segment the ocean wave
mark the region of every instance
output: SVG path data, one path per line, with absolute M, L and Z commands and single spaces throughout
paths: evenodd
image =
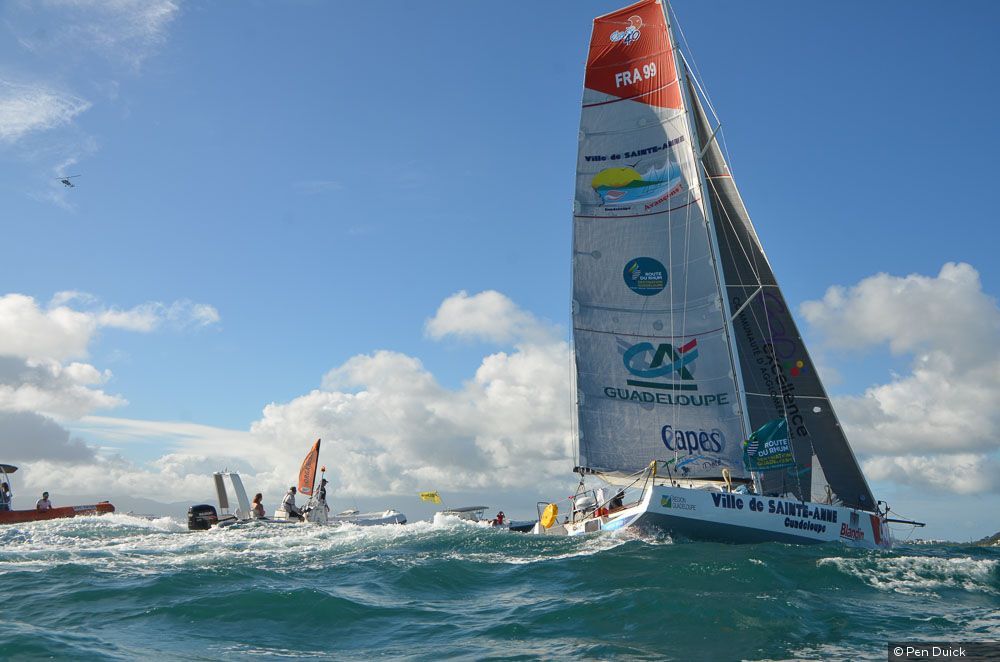
M 1000 561 L 989 558 L 921 556 L 877 556 L 857 558 L 820 558 L 819 565 L 832 565 L 842 572 L 857 578 L 879 590 L 913 594 L 934 592 L 943 589 L 959 589 L 972 592 L 981 592 L 993 595 L 1000 595 Z
M 1000 635 L 1000 553 L 994 549 L 939 545 L 912 545 L 895 552 L 868 552 L 835 546 L 805 547 L 775 544 L 737 546 L 652 539 L 626 532 L 570 538 L 517 534 L 453 518 L 378 527 L 252 526 L 189 532 L 182 521 L 117 515 L 35 523 L 0 529 L 0 581 L 19 589 L 4 611 L 9 621 L 0 644 L 30 656 L 134 659 L 159 651 L 165 657 L 239 658 L 400 656 L 417 657 L 530 657 L 729 658 L 737 651 L 750 658 L 884 657 L 884 640 L 903 637 L 984 639 Z

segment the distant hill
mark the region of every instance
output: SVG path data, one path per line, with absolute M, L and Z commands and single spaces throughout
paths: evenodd
M 998 533 L 975 542 L 974 544 L 981 546 L 991 546 L 1000 545 L 1000 531 Z

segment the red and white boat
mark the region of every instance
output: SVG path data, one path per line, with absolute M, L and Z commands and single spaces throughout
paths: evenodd
M 0 510 L 0 524 L 12 524 L 72 517 L 87 515 L 97 515 L 115 512 L 115 507 L 106 500 L 95 504 L 59 507 L 42 510 L 33 509 L 29 510 Z M 0 481 L 9 485 L 9 475 L 17 471 L 17 467 L 5 464 L 0 464 Z M 9 498 L 14 496 L 11 490 Z

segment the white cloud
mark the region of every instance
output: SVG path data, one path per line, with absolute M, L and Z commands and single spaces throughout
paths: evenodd
M 170 0 L 46 0 L 42 2 L 22 4 L 23 11 L 12 19 L 15 29 L 21 35 L 18 40 L 21 46 L 37 54 L 93 52 L 115 62 L 123 62 L 135 70 L 164 43 L 169 26 L 179 13 L 178 4 Z
M 444 300 L 433 317 L 427 321 L 425 329 L 428 336 L 437 339 L 453 336 L 467 340 L 481 340 L 500 343 L 506 343 L 519 339 L 543 340 L 554 333 L 554 327 L 543 323 L 529 313 L 520 309 L 516 304 L 503 294 L 493 290 L 484 291 L 472 296 L 463 290 Z
M 996 465 L 1000 442 L 1000 350 L 1000 312 L 996 300 L 983 292 L 978 272 L 968 264 L 946 263 L 936 277 L 913 275 L 902 277 L 880 274 L 867 278 L 852 287 L 831 287 L 822 300 L 803 303 L 801 310 L 808 321 L 821 332 L 830 347 L 857 350 L 884 344 L 896 355 L 913 355 L 909 374 L 894 375 L 888 383 L 870 386 L 862 395 L 837 398 L 836 406 L 854 447 L 865 457 L 864 467 L 872 477 L 966 493 L 974 488 L 1000 490 L 1000 480 L 984 476 Z
M 51 359 L 25 359 L 9 356 L 0 356 L 0 411 L 29 412 L 38 412 L 63 418 L 77 418 L 97 409 L 108 409 L 127 404 L 123 397 L 106 393 L 98 387 L 112 378 L 110 371 L 101 372 L 92 365 L 75 362 L 65 365 Z
M 180 300 L 168 305 L 157 302 L 148 302 L 127 310 L 108 309 L 99 313 L 98 318 L 101 326 L 141 332 L 151 332 L 166 323 L 176 329 L 182 329 L 192 327 L 203 327 L 219 322 L 221 318 L 217 310 L 213 306 L 206 304 L 197 304 L 188 300 Z
M 101 371 L 92 365 L 71 360 L 86 357 L 91 343 L 101 328 L 114 328 L 147 333 L 163 326 L 179 330 L 202 327 L 217 323 L 221 317 L 213 306 L 182 300 L 168 304 L 149 302 L 127 310 L 104 307 L 95 296 L 76 291 L 64 291 L 54 295 L 46 308 L 41 307 L 32 297 L 16 293 L 0 296 L 0 411 L 37 412 L 60 418 L 78 418 L 99 410 L 109 409 L 128 404 L 123 397 L 105 392 L 102 387 L 112 378 L 111 371 Z
M 537 487 L 553 476 L 566 477 L 571 461 L 569 359 L 568 343 L 556 338 L 552 328 L 540 322 L 495 291 L 470 296 L 462 292 L 446 300 L 428 326 L 429 335 L 510 340 L 514 350 L 486 355 L 473 376 L 459 389 L 444 388 L 417 358 L 385 350 L 353 357 L 324 376 L 323 387 L 286 403 L 267 405 L 263 418 L 254 423 L 250 432 L 276 449 L 283 475 L 293 472 L 310 439 L 323 437 L 323 456 L 329 459 L 333 485 L 350 494 L 406 493 L 428 488 L 465 490 L 492 487 Z
M 470 369 L 470 378 L 459 388 L 445 388 L 416 357 L 384 350 L 351 358 L 325 375 L 320 388 L 284 403 L 270 403 L 248 431 L 228 430 L 190 423 L 87 416 L 73 424 L 73 430 L 108 446 L 94 461 L 73 471 L 75 478 L 98 481 L 108 492 L 170 500 L 202 498 L 210 488 L 208 474 L 226 466 L 240 470 L 251 489 L 278 496 L 296 476 L 304 453 L 315 438 L 323 438 L 322 455 L 334 494 L 358 497 L 391 494 L 413 494 L 422 489 L 465 491 L 488 489 L 544 491 L 567 481 L 572 456 L 568 343 L 557 338 L 554 328 L 539 321 L 495 292 L 472 296 L 464 294 L 454 296 L 474 303 L 449 310 L 446 335 L 470 337 L 469 330 L 476 329 L 481 312 L 475 304 L 484 302 L 495 312 L 492 321 L 512 343 L 506 351 L 492 351 Z M 28 464 L 24 479 L 33 487 L 74 491 L 44 463 Z M 137 444 L 166 450 L 164 456 L 146 464 L 137 464 L 112 454 Z M 60 301 L 76 300 L 77 295 L 66 295 Z
M 237 430 L 181 421 L 160 421 L 89 415 L 72 424 L 74 429 L 110 443 L 129 445 L 138 443 L 151 444 L 163 444 L 173 449 L 196 455 L 213 455 L 243 458 L 252 464 L 266 465 L 268 461 L 268 449 L 247 431 Z
M 44 460 L 21 462 L 17 476 L 21 481 L 20 494 L 33 494 L 42 490 L 65 494 L 84 494 L 104 496 L 127 495 L 169 502 L 207 498 L 214 494 L 210 473 L 229 467 L 237 467 L 234 459 L 200 456 L 186 457 L 171 453 L 148 465 L 140 465 L 119 456 L 97 457 L 93 462 L 74 462 L 70 472 L 64 464 Z M 247 486 L 257 486 L 256 476 L 244 472 Z M 272 493 L 280 493 L 276 487 L 268 490 Z M 238 465 L 245 470 L 246 465 Z
M 51 419 L 32 412 L 0 412 L 0 455 L 6 463 L 18 463 L 23 461 L 46 460 L 52 462 L 89 462 L 96 460 L 95 451 L 78 438 L 73 438 L 67 430 Z
M 12 143 L 32 133 L 51 129 L 68 124 L 78 115 L 90 108 L 91 104 L 87 101 L 74 95 L 54 90 L 41 84 L 23 85 L 0 79 L 0 141 Z
M 882 480 L 918 487 L 930 487 L 939 491 L 968 495 L 1000 492 L 1000 462 L 993 456 L 970 453 L 960 453 L 952 455 L 939 454 L 896 457 L 876 456 L 863 463 L 869 479 Z
M 257 470 L 273 464 L 271 452 L 247 432 L 185 422 L 136 420 L 110 417 L 88 416 L 70 425 L 71 431 L 52 420 L 32 413 L 7 414 L 0 411 L 0 452 L 4 460 L 18 465 L 22 493 L 46 490 L 64 494 L 127 495 L 169 502 L 207 498 L 213 493 L 210 473 L 228 468 L 241 472 L 248 489 L 265 490 L 272 495 L 281 494 L 295 474 L 279 475 L 273 471 Z M 119 454 L 123 448 L 138 445 L 163 449 L 164 454 L 146 463 L 132 461 Z M 102 446 L 90 445 L 74 434 L 100 439 Z M 72 471 L 66 471 L 66 463 L 72 463 Z M 305 455 L 304 444 L 298 453 Z
M 15 293 L 0 296 L 0 354 L 30 359 L 46 358 L 60 360 L 87 356 L 88 346 L 100 328 L 114 328 L 139 332 L 150 332 L 165 325 L 178 330 L 203 327 L 218 323 L 221 319 L 217 310 L 211 305 L 182 300 L 167 304 L 156 302 L 143 303 L 130 309 L 106 308 L 92 295 L 75 291 L 64 291 L 54 295 L 47 308 L 42 308 L 32 297 Z M 72 302 L 81 310 L 69 307 Z
M 9 355 L 27 359 L 40 358 L 50 358 L 58 360 L 86 356 L 88 344 L 100 324 L 93 314 L 74 310 L 64 305 L 60 305 L 46 309 L 41 308 L 33 298 L 25 295 L 12 293 L 0 297 L 0 355 Z

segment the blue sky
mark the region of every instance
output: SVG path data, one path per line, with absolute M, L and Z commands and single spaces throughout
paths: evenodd
M 444 389 L 461 389 L 491 352 L 511 351 L 511 343 L 460 334 L 434 339 L 424 326 L 451 294 L 497 290 L 532 318 L 562 326 L 554 337 L 565 340 L 568 320 L 570 220 L 584 61 L 592 18 L 622 5 L 608 2 L 496 3 L 174 3 L 10 3 L 0 8 L 0 98 L 9 102 L 0 118 L 0 208 L 7 248 L 0 263 L 0 294 L 23 293 L 44 308 L 58 291 L 86 292 L 95 298 L 79 310 L 130 310 L 152 301 L 163 304 L 154 330 L 106 325 L 88 336 L 87 351 L 72 358 L 112 374 L 96 388 L 129 402 L 58 419 L 69 431 L 141 465 L 173 449 L 168 433 L 152 442 L 113 445 L 80 419 L 86 416 L 187 423 L 247 432 L 269 403 L 290 403 L 322 386 L 324 375 L 356 356 L 384 349 L 417 359 Z M 880 272 L 936 278 L 945 262 L 966 263 L 977 272 L 986 300 L 998 292 L 992 156 L 1000 146 L 995 122 L 998 6 L 994 3 L 701 3 L 679 0 L 674 7 L 723 127 L 733 171 L 786 296 L 793 305 L 822 298 L 830 286 L 850 287 Z M 888 336 L 855 345 L 804 324 L 833 394 L 855 397 L 910 370 L 926 343 L 892 354 Z M 174 301 L 212 306 L 219 319 L 175 319 L 165 312 Z M 940 529 L 953 535 L 999 529 L 995 522 Z M 54 175 L 79 174 L 76 189 L 62 189 Z M 983 342 L 984 361 L 996 358 L 996 346 Z M 305 452 L 309 438 L 287 441 Z

